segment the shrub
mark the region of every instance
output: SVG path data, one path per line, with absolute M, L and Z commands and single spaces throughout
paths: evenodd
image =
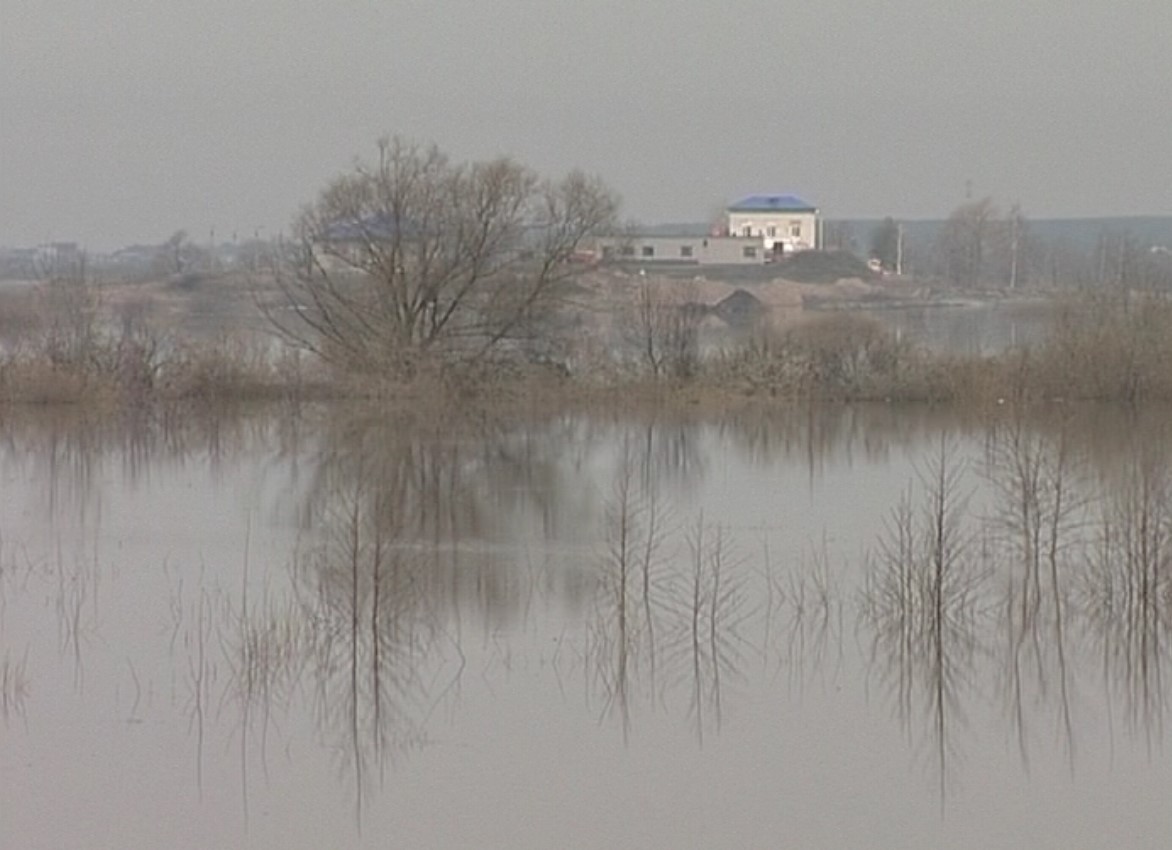
M 846 313 L 836 313 L 805 322 L 782 332 L 767 329 L 753 336 L 745 346 L 718 359 L 710 370 L 710 377 L 752 393 L 764 391 L 772 395 L 792 395 L 840 398 L 879 398 L 891 396 L 909 376 L 922 372 L 923 356 L 899 340 L 877 320 Z

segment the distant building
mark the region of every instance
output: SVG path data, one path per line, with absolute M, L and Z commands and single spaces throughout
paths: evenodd
M 763 264 L 771 257 L 761 237 L 721 236 L 682 236 L 634 235 L 604 237 L 597 240 L 594 247 L 594 257 L 604 262 L 697 265 Z
M 315 263 L 323 270 L 332 273 L 360 271 L 368 267 L 385 253 L 396 251 L 400 247 L 426 235 L 426 231 L 414 222 L 400 221 L 386 213 L 377 213 L 361 217 L 340 219 L 325 223 L 313 235 L 310 243 Z M 378 246 L 386 246 L 386 252 Z
M 596 241 L 592 254 L 596 260 L 641 263 L 699 265 L 764 264 L 796 252 L 821 248 L 821 228 L 818 208 L 798 196 L 791 194 L 750 195 L 727 207 L 724 222 L 716 223 L 706 236 L 644 234 L 606 237 Z
M 755 195 L 746 197 L 729 206 L 726 211 L 727 234 L 743 237 L 755 237 L 762 240 L 766 251 L 774 255 L 819 248 L 819 213 L 818 208 L 793 194 Z

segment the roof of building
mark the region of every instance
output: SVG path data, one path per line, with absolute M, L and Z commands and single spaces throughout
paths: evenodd
M 321 241 L 334 242 L 363 241 L 367 240 L 378 241 L 388 241 L 397 236 L 410 239 L 421 235 L 424 231 L 416 224 L 409 221 L 397 221 L 388 213 L 380 212 L 359 218 L 340 219 L 327 223 L 320 236 Z
M 778 194 L 774 195 L 754 195 L 748 196 L 728 206 L 728 211 L 739 212 L 816 212 L 817 208 L 798 196 L 791 194 Z

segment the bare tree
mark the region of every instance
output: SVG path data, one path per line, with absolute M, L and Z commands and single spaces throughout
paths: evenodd
M 967 287 L 977 286 L 984 279 L 989 250 L 998 222 L 998 211 L 990 197 L 976 201 L 967 202 L 955 209 L 946 221 L 940 236 L 940 248 L 945 273 L 950 282 L 958 286 Z
M 516 350 L 548 330 L 548 317 L 566 281 L 584 268 L 572 261 L 586 241 L 613 226 L 619 201 L 599 180 L 575 172 L 558 181 L 545 180 L 511 159 L 455 164 L 435 146 L 422 146 L 395 138 L 380 140 L 375 163 L 356 162 L 353 170 L 335 179 L 303 210 L 294 227 L 300 249 L 297 261 L 279 265 L 277 279 L 286 310 L 270 306 L 268 316 L 287 337 L 335 364 L 364 371 L 408 373 L 423 355 L 436 356 L 445 363 L 475 361 L 511 342 Z
M 687 299 L 672 299 L 660 283 L 642 277 L 636 296 L 635 308 L 625 323 L 625 336 L 638 349 L 640 358 L 654 378 L 668 377 L 678 379 L 686 379 L 694 376 L 699 366 L 699 336 L 701 315 L 694 302 Z
M 87 253 L 71 243 L 54 243 L 41 249 L 35 260 L 34 269 L 37 280 L 37 303 L 39 314 L 40 347 L 54 365 L 79 365 L 92 359 L 100 338 L 98 317 L 100 303 Z
M 177 276 L 208 269 L 211 262 L 211 253 L 191 240 L 186 230 L 181 229 L 176 231 L 164 242 L 157 247 L 152 266 L 154 273 L 165 276 Z

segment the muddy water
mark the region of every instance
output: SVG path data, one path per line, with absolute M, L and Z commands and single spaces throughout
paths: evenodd
M 973 847 L 1165 846 L 1172 829 L 1172 767 L 1166 748 L 1172 645 L 1172 493 L 1164 415 L 1135 418 L 1079 410 L 1027 421 L 1004 411 L 988 423 L 960 422 L 941 412 L 864 407 L 693 421 L 610 418 L 452 424 L 438 437 L 433 423 L 332 413 L 108 423 L 31 418 L 4 422 L 0 463 L 0 847 Z

